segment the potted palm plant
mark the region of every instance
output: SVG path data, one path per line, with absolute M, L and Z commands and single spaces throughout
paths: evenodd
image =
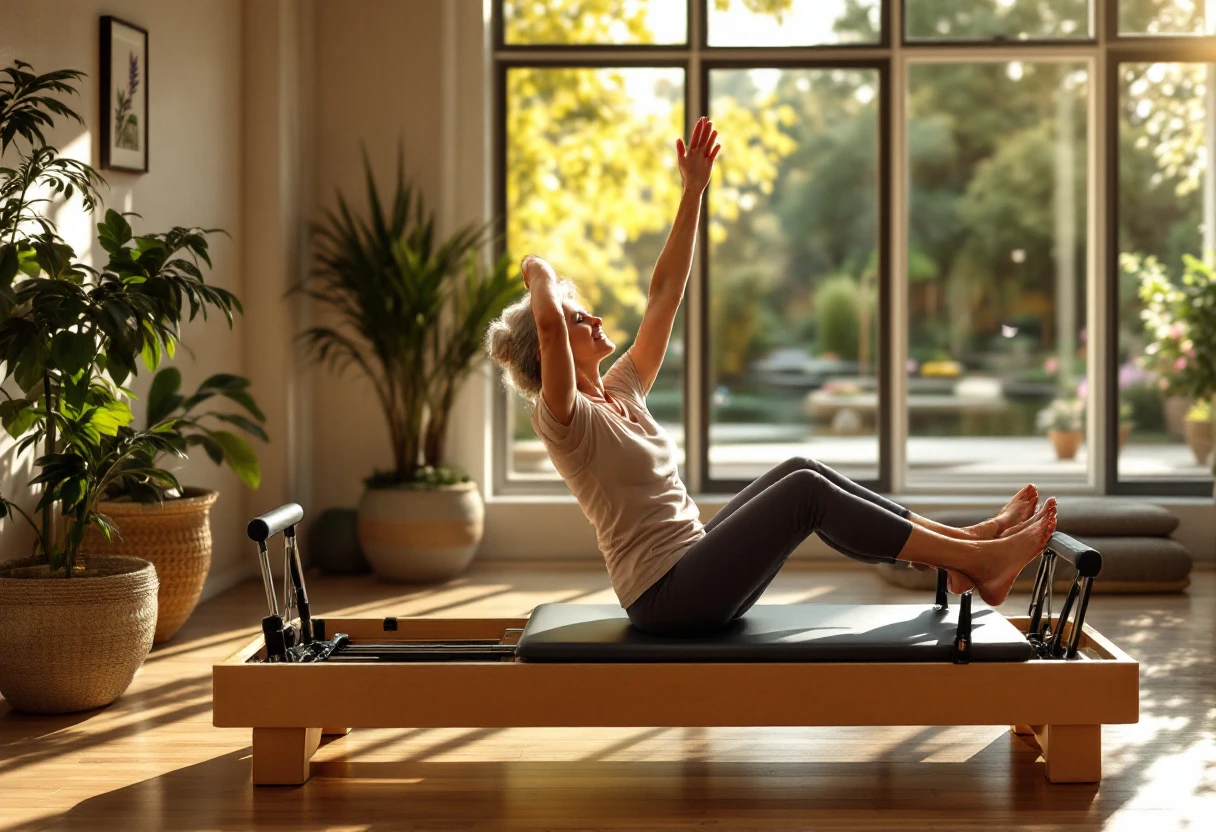
M 510 268 L 506 254 L 486 269 L 478 255 L 488 241 L 488 226 L 465 225 L 445 240 L 436 240 L 434 215 L 426 210 L 421 192 L 405 180 L 399 152 L 395 189 L 387 205 L 381 202 L 365 152 L 367 215 L 357 216 L 339 192 L 337 212 L 329 211 L 313 231 L 317 252 L 315 269 L 295 291 L 302 291 L 336 316 L 336 326 L 311 326 L 300 335 L 311 356 L 339 372 L 352 366 L 369 381 L 390 432 L 392 464 L 366 478 L 356 524 L 360 545 L 370 565 L 381 578 L 398 581 L 442 581 L 465 570 L 482 539 L 484 508 L 477 484 L 464 472 L 443 463 L 450 412 L 458 390 L 480 355 L 482 334 L 490 322 L 525 292 L 521 276 Z
M 84 545 L 92 553 L 136 556 L 154 563 L 159 581 L 158 616 L 153 644 L 163 643 L 175 635 L 195 609 L 210 569 L 212 550 L 209 511 L 220 495 L 217 491 L 186 486 L 179 491 L 168 489 L 155 478 L 128 477 L 115 480 L 105 491 L 98 509 L 114 523 L 121 534 L 110 540 L 93 527 L 86 534 Z M 249 380 L 230 374 L 216 374 L 208 378 L 188 397 L 180 394 L 181 374 L 176 367 L 167 367 L 156 373 L 148 393 L 145 414 L 145 428 L 173 445 L 180 456 L 188 455 L 191 449 L 202 447 L 213 463 L 228 465 L 249 488 L 259 488 L 261 476 L 257 456 L 242 436 L 221 426 L 232 426 L 263 441 L 268 439 L 261 425 L 266 419 L 248 391 Z M 161 468 L 169 454 L 150 446 L 125 458 L 122 468 Z M 249 415 L 198 409 L 218 396 L 238 404 Z
M 117 531 L 99 507 L 104 494 L 116 485 L 141 483 L 180 488 L 173 474 L 153 466 L 127 465 L 128 460 L 182 452 L 160 429 L 133 429 L 129 390 L 122 386 L 142 361 L 151 369 L 175 348 L 186 303 L 191 317 L 210 306 L 222 310 L 231 324 L 236 297 L 204 282 L 196 261 L 207 257 L 207 230 L 184 228 L 135 237 L 123 216 L 109 210 L 97 233 L 110 258 L 101 270 L 82 264 L 38 205 L 78 195 L 90 213 L 98 203 L 99 175 L 87 164 L 61 157 L 42 134 L 60 116 L 84 123 L 63 100 L 82 73 L 66 70 L 37 76 L 25 62 L 0 69 L 0 160 L 13 146 L 17 164 L 0 167 L 0 422 L 15 441 L 14 460 L 30 449 L 42 450 L 27 488 L 39 497 L 30 517 L 19 494 L 0 495 L 0 522 L 21 518 L 33 529 L 33 556 L 0 565 L 0 692 L 15 709 L 33 712 L 65 712 L 105 706 L 124 692 L 151 646 L 157 615 L 157 576 L 151 563 L 137 558 L 94 556 L 83 543 L 90 526 L 109 537 Z

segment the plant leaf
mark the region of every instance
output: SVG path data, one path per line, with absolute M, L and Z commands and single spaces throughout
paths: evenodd
M 236 434 L 225 431 L 213 431 L 210 436 L 222 450 L 226 461 L 240 479 L 252 488 L 257 489 L 260 484 L 260 469 L 256 455 L 246 441 Z
M 176 395 L 181 386 L 181 373 L 176 367 L 167 367 L 156 374 L 154 378 L 148 394 L 147 413 L 147 425 L 151 426 L 163 420 L 171 414 L 182 401 L 182 397 Z

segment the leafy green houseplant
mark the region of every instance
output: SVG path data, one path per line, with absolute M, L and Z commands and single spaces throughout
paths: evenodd
M 250 383 L 246 378 L 229 374 L 215 374 L 203 381 L 195 392 L 188 397 L 180 394 L 181 374 L 176 367 L 167 367 L 156 373 L 147 396 L 145 423 L 147 429 L 171 444 L 179 456 L 185 456 L 191 447 L 201 446 L 216 465 L 226 464 L 248 487 L 256 489 L 260 484 L 261 474 L 257 456 L 247 441 L 237 433 L 216 427 L 216 423 L 226 423 L 265 442 L 269 440 L 262 426 L 266 418 L 248 391 Z M 104 494 L 105 499 L 113 501 L 126 500 L 143 503 L 160 502 L 168 496 L 163 483 L 157 480 L 128 477 L 113 483 Z M 160 468 L 169 454 L 160 448 L 148 446 L 124 460 L 123 468 Z M 248 415 L 210 410 L 197 412 L 202 405 L 218 395 L 237 403 Z
M 1195 401 L 1210 399 L 1216 392 L 1216 277 L 1211 266 L 1196 257 L 1184 256 L 1184 269 L 1181 284 L 1171 281 L 1157 258 L 1124 254 L 1121 264 L 1124 270 L 1140 274 L 1139 296 L 1144 305 L 1141 314 L 1149 340 L 1146 351 L 1149 367 L 1159 375 L 1164 392 L 1186 396 Z
M 167 422 L 143 430 L 132 427 L 131 391 L 123 386 L 141 364 L 154 370 L 164 356 L 173 357 L 186 308 L 190 319 L 214 307 L 231 322 L 240 302 L 229 291 L 206 284 L 198 263 L 210 264 L 206 229 L 176 227 L 165 233 L 135 235 L 126 219 L 111 209 L 96 229 L 107 262 L 99 269 L 80 263 L 41 206 L 79 195 L 87 212 L 96 208 L 101 177 L 86 163 L 60 157 L 44 136 L 58 117 L 84 122 L 62 99 L 82 76 L 73 70 L 38 75 L 20 61 L 0 70 L 0 162 L 14 149 L 17 163 L 0 168 L 0 423 L 16 443 L 12 457 L 37 449 L 30 489 L 40 489 L 33 519 L 20 505 L 0 495 L 0 516 L 24 519 L 34 531 L 34 555 L 29 561 L 6 564 L 0 572 L 0 638 L 6 645 L 29 644 L 31 653 L 12 650 L 0 656 L 0 689 L 15 707 L 27 710 L 73 710 L 105 704 L 122 694 L 149 648 L 156 617 L 157 576 L 149 563 L 131 558 L 86 557 L 82 547 L 89 528 L 108 540 L 118 531 L 99 505 L 115 489 L 147 487 L 181 489 L 174 474 L 147 462 L 160 454 L 184 455 Z M 114 601 L 115 632 L 130 633 L 117 650 L 89 641 L 98 633 L 108 638 L 105 604 L 86 610 L 93 621 L 86 627 L 78 619 L 92 592 Z M 66 689 L 41 672 L 52 658 L 44 644 L 56 644 L 53 658 L 58 668 L 71 667 Z M 107 684 L 70 686 L 90 672 L 90 663 L 103 666 Z M 125 588 L 118 594 L 102 587 L 105 580 Z M 131 673 L 114 672 L 113 662 L 126 663 Z
M 209 512 L 220 494 L 216 491 L 189 486 L 171 488 L 152 478 L 126 477 L 110 485 L 98 509 L 121 530 L 121 539 L 108 540 L 94 528 L 86 534 L 84 548 L 93 553 L 133 555 L 154 562 L 160 579 L 159 606 L 154 643 L 159 644 L 171 639 L 194 611 L 210 570 L 212 549 Z M 206 379 L 192 395 L 181 395 L 181 373 L 174 367 L 166 367 L 156 373 L 146 397 L 144 425 L 175 450 L 173 456 L 185 456 L 200 445 L 216 465 L 227 464 L 248 487 L 257 489 L 261 476 L 257 458 L 247 441 L 229 426 L 266 442 L 262 413 L 248 391 L 249 381 L 236 375 L 216 374 Z M 162 469 L 170 455 L 161 448 L 148 447 L 130 455 L 120 467 L 132 469 Z M 234 401 L 245 413 L 216 412 L 211 405 L 218 400 Z
M 480 541 L 482 508 L 478 491 L 466 473 L 443 463 L 445 440 L 455 396 L 479 357 L 484 328 L 526 290 L 506 255 L 486 268 L 478 255 L 488 241 L 487 226 L 467 225 L 445 239 L 437 239 L 434 214 L 426 209 L 421 192 L 405 180 L 402 159 L 398 154 L 395 188 L 387 202 L 382 202 L 365 152 L 366 215 L 358 216 L 339 192 L 336 206 L 313 231 L 317 254 L 314 271 L 296 290 L 305 293 L 336 319 L 334 325 L 316 325 L 300 334 L 313 359 L 340 373 L 351 366 L 367 379 L 388 427 L 392 464 L 366 479 L 358 523 L 360 541 L 372 567 L 383 577 L 402 580 L 436 579 L 464 569 Z M 424 532 L 410 517 L 430 523 Z

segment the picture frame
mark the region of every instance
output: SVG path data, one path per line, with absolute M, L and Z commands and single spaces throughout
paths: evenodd
M 100 83 L 101 169 L 143 173 L 149 171 L 149 111 L 148 34 L 147 30 L 113 16 L 100 17 Z

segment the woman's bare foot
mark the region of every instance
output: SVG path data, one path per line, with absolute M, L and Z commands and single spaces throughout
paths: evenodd
M 1005 601 L 1015 580 L 1025 566 L 1043 551 L 1055 529 L 1057 520 L 1055 499 L 1051 497 L 1025 525 L 1021 530 L 1004 537 L 981 543 L 982 553 L 972 574 L 968 576 L 973 580 L 984 602 L 994 607 Z
M 986 521 L 960 530 L 979 540 L 990 540 L 1010 535 L 1034 518 L 1038 505 L 1038 492 L 1036 486 L 1029 484 L 1020 490 L 998 514 Z M 953 570 L 947 570 L 949 591 L 960 595 L 974 588 L 973 582 L 963 574 Z
M 1009 529 L 1031 518 L 1038 508 L 1038 492 L 1036 486 L 1028 484 L 1019 491 L 997 515 L 981 523 L 961 529 L 969 533 L 976 539 L 991 540 L 1003 536 Z

